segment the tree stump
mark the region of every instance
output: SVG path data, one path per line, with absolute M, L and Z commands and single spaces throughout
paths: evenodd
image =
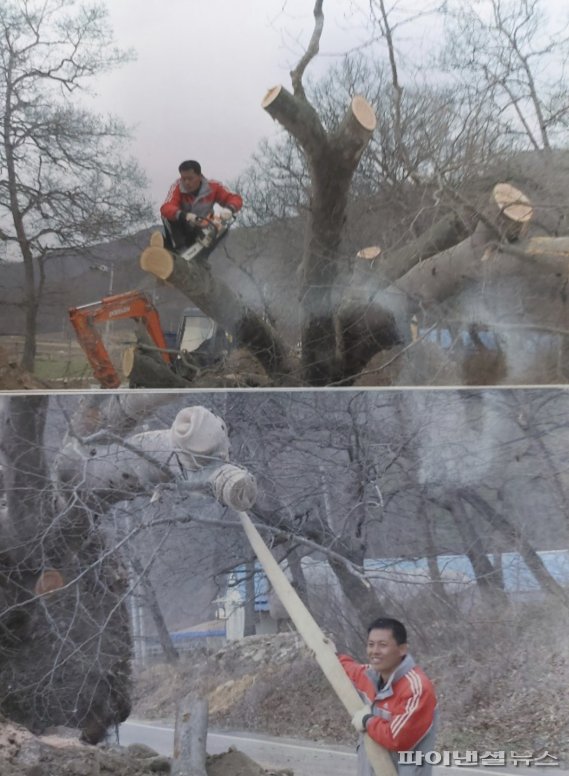
M 172 776 L 207 776 L 206 765 L 206 749 L 208 714 L 208 704 L 206 700 L 199 698 L 195 693 L 190 693 L 177 704 L 174 737 L 174 753 L 172 765 Z

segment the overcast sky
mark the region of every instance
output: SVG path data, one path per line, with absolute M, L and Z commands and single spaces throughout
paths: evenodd
M 96 105 L 102 112 L 112 112 L 134 127 L 133 152 L 150 178 L 152 199 L 159 205 L 177 174 L 177 166 L 182 159 L 193 158 L 200 161 L 206 176 L 226 180 L 237 176 L 246 166 L 260 139 L 275 132 L 274 122 L 259 106 L 268 88 L 280 82 L 290 88 L 289 72 L 309 39 L 313 26 L 313 0 L 111 0 L 107 5 L 117 45 L 136 49 L 137 60 L 98 80 Z M 348 22 L 351 0 L 325 0 L 326 24 L 321 46 L 324 56 L 310 70 L 311 75 L 323 72 L 336 57 L 325 54 L 340 53 L 364 38 L 366 33 L 353 18 Z
M 114 113 L 133 127 L 134 140 L 130 149 L 150 178 L 150 195 L 156 206 L 160 205 L 177 174 L 177 166 L 182 159 L 193 158 L 201 162 L 205 176 L 226 181 L 237 176 L 246 166 L 260 139 L 273 134 L 278 129 L 259 105 L 268 88 L 280 82 L 290 88 L 289 71 L 304 50 L 312 32 L 314 0 L 107 0 L 111 24 L 119 47 L 136 49 L 137 60 L 98 80 L 96 106 L 101 112 Z M 320 56 L 307 71 L 312 76 L 321 74 L 346 51 L 356 47 L 368 38 L 370 25 L 366 11 L 370 0 L 324 0 L 325 24 Z M 554 18 L 567 15 L 566 0 L 547 0 L 548 11 Z M 412 44 L 428 47 L 437 31 L 426 22 L 420 29 L 421 39 Z M 402 0 L 400 6 L 424 8 L 434 0 Z

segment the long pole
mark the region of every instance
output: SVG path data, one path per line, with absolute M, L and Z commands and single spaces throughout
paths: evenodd
M 319 665 L 340 700 L 351 716 L 364 704 L 357 691 L 346 674 L 332 646 L 286 577 L 247 514 L 239 511 L 239 517 L 251 545 L 268 578 L 285 609 L 308 647 L 312 650 Z M 395 776 L 396 772 L 393 762 L 387 751 L 365 733 L 364 742 L 367 755 L 376 776 Z

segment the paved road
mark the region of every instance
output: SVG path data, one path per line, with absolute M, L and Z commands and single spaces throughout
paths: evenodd
M 295 739 L 277 738 L 256 734 L 232 732 L 222 734 L 208 731 L 207 750 L 210 754 L 221 753 L 234 746 L 265 767 L 275 769 L 288 768 L 294 771 L 295 776 L 356 776 L 356 758 L 352 748 L 348 747 L 300 741 Z M 120 743 L 124 746 L 137 742 L 147 744 L 163 755 L 171 756 L 173 749 L 173 727 L 157 723 L 133 721 L 122 724 L 120 730 Z M 435 767 L 432 772 L 437 776 L 504 776 L 513 773 L 523 776 L 569 776 L 568 772 L 556 767 L 510 767 L 497 768 L 481 767 Z
M 295 740 L 244 733 L 231 733 L 223 734 L 208 732 L 207 743 L 207 753 L 215 754 L 227 751 L 230 746 L 236 747 L 264 767 L 276 769 L 287 768 L 294 770 L 295 776 L 345 776 L 355 772 L 356 760 L 353 750 L 347 747 L 300 742 Z M 123 746 L 137 742 L 145 743 L 164 755 L 172 756 L 173 747 L 173 728 L 165 725 L 129 721 L 120 726 L 120 742 Z

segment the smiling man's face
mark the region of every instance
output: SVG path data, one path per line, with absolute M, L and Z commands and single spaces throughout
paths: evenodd
M 402 659 L 407 653 L 407 644 L 398 644 L 394 637 L 393 632 L 389 629 L 376 628 L 370 631 L 367 642 L 367 654 L 370 665 L 385 680 L 390 676 L 400 663 Z

